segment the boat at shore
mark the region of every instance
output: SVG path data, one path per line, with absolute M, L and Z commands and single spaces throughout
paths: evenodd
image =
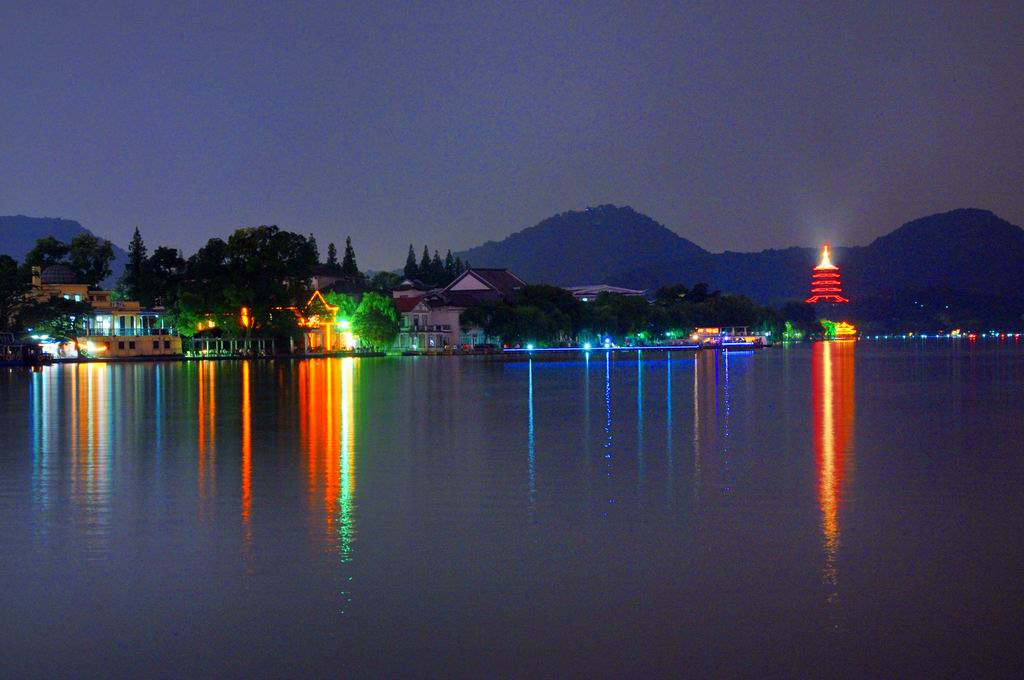
M 37 366 L 49 363 L 52 359 L 47 353 L 43 352 L 41 345 L 37 343 L 17 341 L 12 333 L 0 333 L 0 366 Z

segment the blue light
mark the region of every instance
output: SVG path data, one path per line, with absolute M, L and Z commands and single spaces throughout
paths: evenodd
M 528 344 L 527 346 L 527 350 L 531 351 L 534 349 L 534 345 L 532 344 Z
M 585 343 L 583 348 L 588 351 L 592 349 L 592 347 L 590 343 Z

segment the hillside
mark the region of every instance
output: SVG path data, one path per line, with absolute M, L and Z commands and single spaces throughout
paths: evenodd
M 496 243 L 491 242 L 460 254 L 475 265 L 507 266 L 531 282 L 545 282 L 563 285 L 608 283 L 621 286 L 652 289 L 665 284 L 706 282 L 715 289 L 745 294 L 763 303 L 779 303 L 805 297 L 811 269 L 818 259 L 818 245 L 744 253 L 736 252 L 710 253 L 629 207 L 602 206 L 581 212 L 568 212 L 551 218 Z M 841 267 L 847 290 L 855 298 L 883 292 L 932 288 L 1024 296 L 1024 231 L 986 210 L 962 209 L 925 217 L 908 223 L 864 247 L 834 248 L 833 261 Z
M 80 233 L 91 233 L 77 221 L 59 218 L 33 217 L 18 215 L 14 216 L 0 216 L 0 254 L 7 254 L 21 262 L 29 251 L 34 247 L 37 240 L 47 236 L 52 236 L 66 243 Z M 108 286 L 112 286 L 120 276 L 127 261 L 127 252 L 112 243 L 115 257 L 111 264 L 112 275 L 104 283 Z
M 603 205 L 580 211 L 569 211 L 549 218 L 536 225 L 513 234 L 499 242 L 488 242 L 480 246 L 456 254 L 476 266 L 493 266 L 508 267 L 528 281 L 542 281 L 558 285 L 580 285 L 596 282 L 595 277 L 607 278 L 607 273 L 643 265 L 655 266 L 661 262 L 692 258 L 706 253 L 699 246 L 681 237 L 649 217 L 626 207 Z

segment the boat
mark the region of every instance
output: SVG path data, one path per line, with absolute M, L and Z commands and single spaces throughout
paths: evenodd
M 0 366 L 38 366 L 52 362 L 52 357 L 43 351 L 40 344 L 32 342 L 18 342 L 12 333 L 0 333 Z

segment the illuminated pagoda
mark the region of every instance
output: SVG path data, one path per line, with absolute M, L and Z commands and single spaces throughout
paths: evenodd
M 839 268 L 831 263 L 829 245 L 825 244 L 822 250 L 821 262 L 813 269 L 811 284 L 811 295 L 804 301 L 809 304 L 824 303 L 847 303 L 848 299 L 842 296 L 842 289 Z

